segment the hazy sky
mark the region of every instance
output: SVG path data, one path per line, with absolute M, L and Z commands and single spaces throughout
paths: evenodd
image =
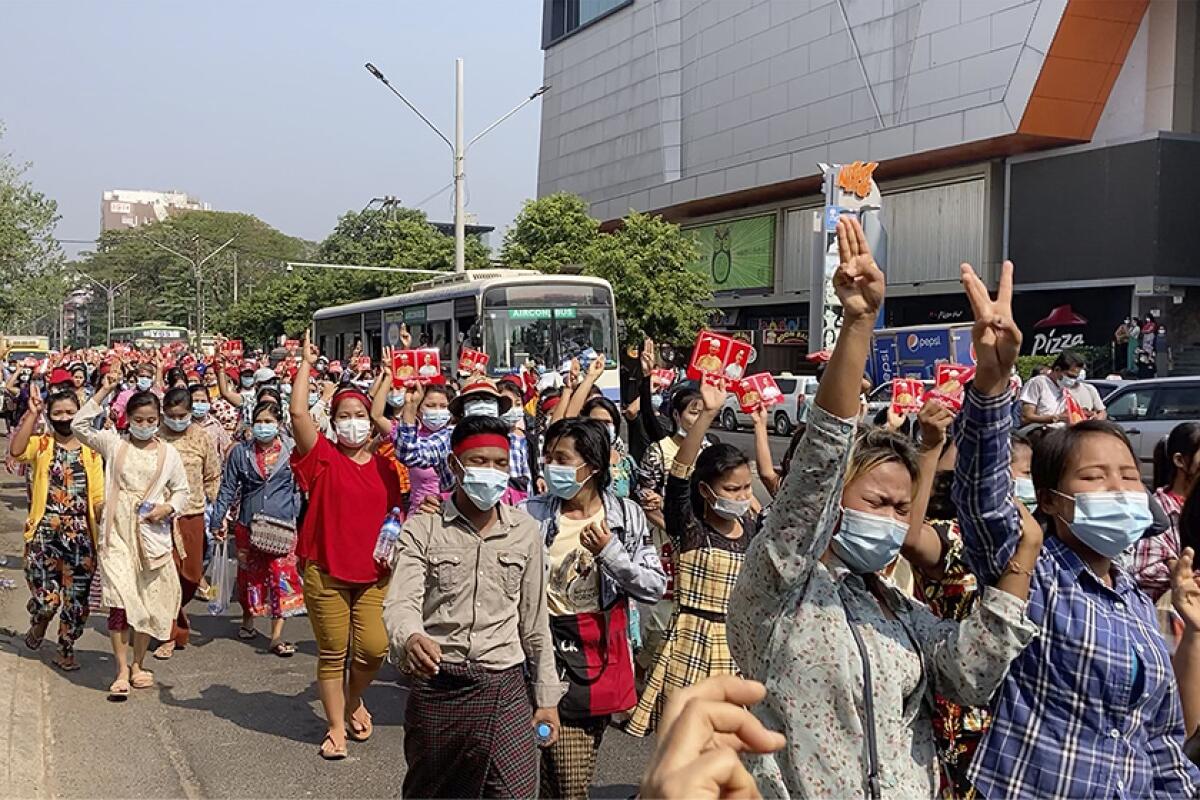
M 185 190 L 219 209 L 252 213 L 286 233 L 318 241 L 332 229 L 338 215 L 388 193 L 414 205 L 451 181 L 451 150 L 362 67 L 369 60 L 452 140 L 454 116 L 454 57 L 465 58 L 467 139 L 514 106 L 541 84 L 540 3 L 535 0 L 437 0 L 251 2 L 214 0 L 199 3 L 0 0 L 0 119 L 8 129 L 0 147 L 19 161 L 31 161 L 34 185 L 58 201 L 61 216 L 59 238 L 92 240 L 99 232 L 101 191 L 112 188 Z M 493 247 L 525 199 L 535 195 L 540 101 L 536 101 L 472 147 L 467 159 L 468 210 L 495 227 Z M 433 220 L 453 219 L 452 193 L 449 189 L 423 206 Z

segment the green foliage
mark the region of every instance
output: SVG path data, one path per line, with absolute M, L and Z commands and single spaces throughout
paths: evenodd
M 262 287 L 227 310 L 220 318 L 222 330 L 231 335 L 237 334 L 251 343 L 264 343 L 282 334 L 297 335 L 310 324 L 314 312 L 323 307 L 400 293 L 427 276 L 365 271 L 299 268 L 290 274 L 277 270 Z M 424 213 L 407 208 L 385 211 L 349 212 L 341 217 L 333 232 L 316 247 L 312 260 L 322 263 L 451 271 L 454 263 L 454 240 L 428 223 Z M 466 265 L 469 270 L 488 266 L 488 250 L 475 236 L 466 239 Z
M 696 246 L 690 238 L 681 234 L 679 227 L 656 216 L 631 212 L 624 219 L 621 227 L 611 234 L 601 234 L 589 249 L 585 261 L 585 273 L 606 279 L 613 286 L 618 318 L 625 326 L 627 340 L 636 342 L 647 336 L 659 341 L 681 343 L 690 342 L 711 317 L 711 309 L 702 305 L 712 299 L 712 294 L 704 278 L 687 270 L 685 266 L 696 258 Z
M 552 273 L 558 272 L 563 265 L 584 263 L 592 246 L 599 235 L 599 222 L 588 215 L 588 204 L 579 196 L 567 193 L 556 193 L 532 200 L 527 200 L 506 234 L 500 256 L 505 264 L 513 268 L 526 268 Z
M 48 333 L 55 330 L 58 306 L 64 298 L 65 288 L 61 276 L 64 261 L 59 244 L 52 233 L 59 218 L 56 202 L 35 189 L 25 177 L 29 164 L 14 164 L 8 155 L 0 151 L 0 332 L 21 333 Z M 0 139 L 4 131 L 0 125 Z
M 1018 373 L 1022 381 L 1025 382 L 1029 380 L 1035 368 L 1044 366 L 1049 367 L 1052 365 L 1056 357 L 1052 355 L 1046 356 L 1040 355 L 1036 356 L 1030 355 L 1025 356 L 1019 356 L 1017 360 L 1017 367 Z

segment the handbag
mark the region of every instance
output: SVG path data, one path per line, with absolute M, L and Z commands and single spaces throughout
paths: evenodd
M 628 711 L 637 701 L 631 654 L 627 635 L 628 615 L 628 601 L 623 598 L 608 610 L 550 617 L 556 664 L 560 678 L 567 683 L 567 691 L 557 707 L 562 717 L 574 719 L 601 716 Z
M 253 548 L 265 554 L 275 556 L 282 556 L 290 554 L 295 548 L 297 540 L 297 529 L 294 521 L 284 520 L 258 513 L 253 515 L 250 524 L 250 543 Z

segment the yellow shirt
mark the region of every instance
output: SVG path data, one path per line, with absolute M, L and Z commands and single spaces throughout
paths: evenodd
M 598 513 L 588 519 L 578 520 L 560 517 L 558 521 L 558 533 L 548 550 L 549 577 L 547 583 L 547 602 L 550 615 L 559 616 L 600 611 L 600 581 L 599 568 L 592 553 L 582 546 L 580 540 L 581 533 L 591 524 L 599 524 L 605 515 L 602 508 Z
M 45 513 L 50 467 L 54 457 L 55 443 L 52 434 L 31 436 L 25 451 L 16 459 L 21 462 L 31 464 L 31 476 L 32 482 L 30 508 L 24 531 L 24 541 L 31 541 L 34 533 Z M 102 459 L 97 452 L 82 444 L 80 456 L 87 479 L 87 495 L 89 528 L 94 542 L 96 536 L 99 510 L 103 503 L 105 482 Z

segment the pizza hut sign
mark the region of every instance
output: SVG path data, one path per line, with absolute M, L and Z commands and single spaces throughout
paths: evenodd
M 1035 333 L 1031 350 L 1031 355 L 1056 355 L 1066 350 L 1083 346 L 1085 342 L 1082 328 L 1088 324 L 1088 320 L 1073 310 L 1070 304 L 1053 308 L 1050 314 L 1034 325 Z

